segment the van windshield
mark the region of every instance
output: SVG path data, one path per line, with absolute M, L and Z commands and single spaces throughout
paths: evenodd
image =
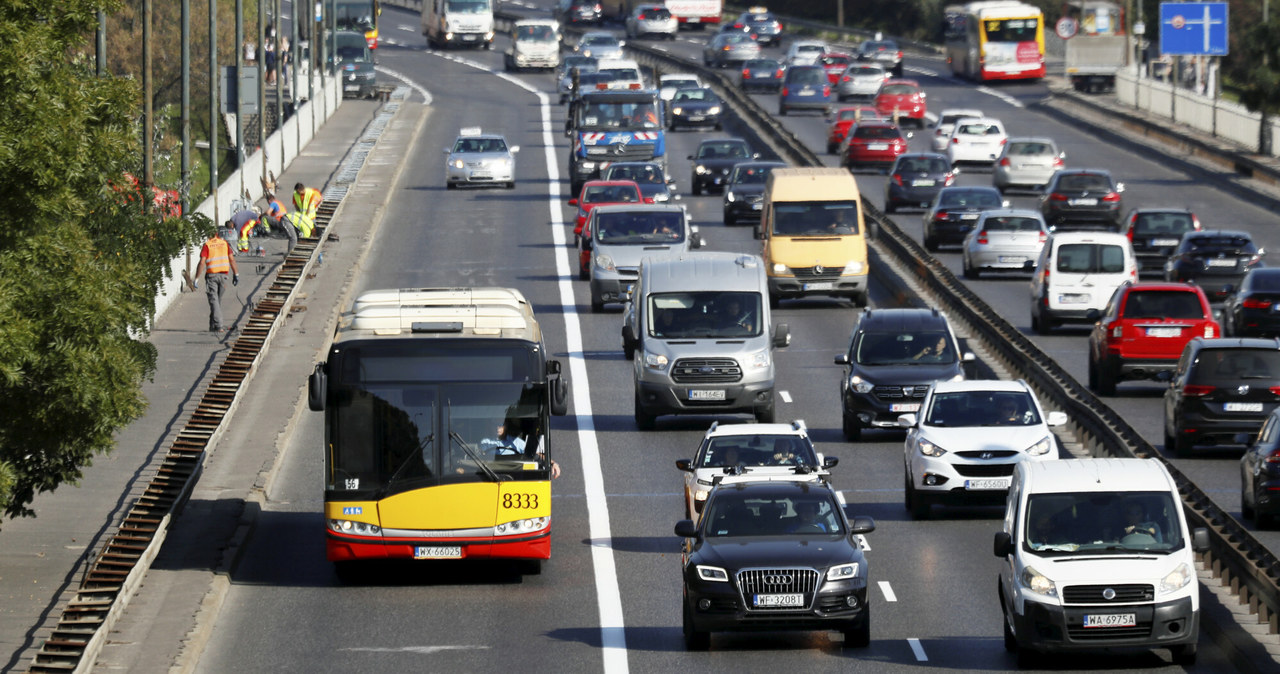
M 773 207 L 773 218 L 772 231 L 774 235 L 789 236 L 827 236 L 855 234 L 859 233 L 858 203 L 851 201 L 814 201 L 812 202 L 774 202 Z
M 704 291 L 655 294 L 650 296 L 647 317 L 647 329 L 649 336 L 666 339 L 716 338 L 747 338 L 762 334 L 762 311 L 761 296 L 759 292 Z
M 1021 537 L 1024 548 L 1041 555 L 1061 555 L 1104 554 L 1138 550 L 1165 554 L 1183 547 L 1181 521 L 1177 514 L 1180 506 L 1168 492 L 1128 492 L 1033 493 L 1028 499 L 1026 516 Z

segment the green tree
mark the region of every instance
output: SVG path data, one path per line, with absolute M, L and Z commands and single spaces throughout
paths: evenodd
M 1266 155 L 1271 153 L 1272 141 L 1270 130 L 1272 118 L 1280 109 L 1280 17 L 1270 17 L 1269 23 L 1258 21 L 1248 24 L 1237 34 L 1230 56 L 1224 61 L 1224 78 L 1230 82 L 1232 89 L 1238 93 L 1240 102 L 1250 110 L 1261 114 L 1259 153 Z
M 0 510 L 9 517 L 34 515 L 28 506 L 36 494 L 79 479 L 94 456 L 112 450 L 116 432 L 144 412 L 146 404 L 140 385 L 155 372 L 156 350 L 145 338 L 169 260 L 212 228 L 207 218 L 161 218 L 143 213 L 138 195 L 125 174 L 141 175 L 140 92 L 136 79 L 95 76 L 91 49 L 97 9 L 117 10 L 118 0 L 7 0 L 0 4 L 0 83 L 7 95 L 0 109 L 0 284 L 0 419 Z

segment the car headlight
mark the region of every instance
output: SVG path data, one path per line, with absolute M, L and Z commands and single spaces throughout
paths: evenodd
M 1181 589 L 1191 582 L 1193 577 L 1193 573 L 1187 564 L 1183 562 L 1161 580 L 1159 588 L 1159 594 L 1163 595 L 1175 592 Z
M 862 274 L 865 268 L 865 263 L 860 261 L 855 261 L 851 260 L 846 265 L 844 269 L 844 275 L 858 275 Z
M 673 114 L 678 116 L 683 114 L 683 108 L 681 107 L 674 107 L 673 106 L 672 111 Z
M 789 268 L 785 264 L 781 263 L 775 263 L 773 266 L 773 272 L 776 274 L 785 274 L 789 272 Z
M 332 519 L 328 521 L 330 529 L 338 533 L 368 536 L 381 536 L 381 530 L 379 526 L 372 524 L 347 520 Z
M 464 167 L 465 164 L 463 160 L 459 159 L 454 159 L 450 161 L 450 165 L 454 168 L 460 169 Z
M 578 163 L 579 168 L 584 171 L 591 171 L 595 169 L 597 163 L 590 161 L 584 161 Z
M 651 369 L 662 371 L 666 369 L 669 362 L 667 356 L 663 354 L 652 353 L 646 351 L 644 354 L 644 362 L 645 366 Z
M 670 194 L 665 192 L 662 192 L 655 194 L 654 199 L 655 203 L 662 203 L 670 201 Z
M 869 393 L 873 390 L 874 386 L 871 382 L 867 381 L 856 375 L 850 378 L 850 385 L 856 392 L 865 394 Z
M 595 263 L 597 267 L 609 271 L 614 271 L 614 263 L 610 255 L 604 254 L 595 255 Z
M 549 525 L 550 517 L 544 516 L 513 521 L 498 524 L 494 526 L 494 536 L 508 536 L 512 535 L 525 534 L 546 529 Z
M 702 502 L 706 501 L 709 495 L 709 489 L 698 489 L 694 494 L 694 500 L 698 502 Z M 701 479 L 699 482 L 702 483 Z
M 849 563 L 831 567 L 827 573 L 827 580 L 838 580 L 856 577 L 858 575 L 859 563 Z
M 1032 445 L 1025 450 L 1026 453 L 1033 456 L 1039 456 L 1048 453 L 1053 447 L 1052 437 L 1046 437 Z
M 1032 567 L 1027 566 L 1019 576 L 1019 581 L 1022 586 L 1034 593 L 1049 597 L 1057 597 L 1056 583 L 1040 573 Z
M 757 369 L 770 367 L 771 361 L 771 354 L 769 350 L 763 350 L 749 355 L 749 366 Z
M 712 106 L 707 110 L 707 114 L 714 115 L 721 113 L 721 106 Z
M 919 440 L 919 450 L 923 455 L 931 457 L 940 457 L 948 452 L 946 450 L 927 440 Z
M 701 580 L 715 582 L 728 582 L 729 578 L 726 570 L 720 567 L 701 565 L 696 566 L 697 575 Z
M 709 169 L 702 165 L 695 165 L 695 172 L 700 175 L 704 175 L 710 173 Z
M 736 197 L 732 190 L 727 190 L 725 193 L 725 201 L 731 203 L 735 201 Z

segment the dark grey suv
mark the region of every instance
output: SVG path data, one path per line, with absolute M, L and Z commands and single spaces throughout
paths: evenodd
M 966 365 L 975 361 L 973 353 L 963 353 L 945 315 L 935 309 L 892 308 L 865 310 L 854 327 L 848 349 L 834 358 L 835 364 L 843 366 L 840 385 L 843 435 L 850 441 L 859 440 L 863 428 L 898 428 L 898 415 L 917 412 L 931 384 L 940 381 L 960 381 L 968 375 Z

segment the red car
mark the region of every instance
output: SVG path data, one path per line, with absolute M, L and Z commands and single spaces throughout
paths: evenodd
M 901 124 L 906 120 L 911 120 L 920 128 L 924 128 L 926 111 L 926 95 L 916 80 L 902 79 L 889 79 L 883 84 L 873 103 L 882 116 L 896 120 Z
M 850 130 L 846 139 L 840 163 L 851 171 L 868 166 L 876 167 L 885 172 L 892 166 L 897 158 L 908 150 L 908 139 L 895 124 L 885 121 L 870 121 L 856 124 Z
M 593 208 L 600 205 L 626 203 L 640 203 L 644 202 L 639 186 L 633 181 L 615 181 L 593 180 L 584 183 L 579 197 L 569 200 L 568 205 L 577 207 L 577 211 L 574 231 L 575 237 L 575 244 L 581 235 L 588 216 Z
M 854 57 L 848 54 L 833 52 L 827 52 L 818 60 L 818 64 L 823 67 L 832 86 L 836 86 L 848 66 L 854 62 Z
M 846 135 L 851 126 L 862 121 L 866 121 L 882 119 L 877 109 L 871 106 L 852 106 L 838 109 L 828 120 L 827 146 L 827 154 L 835 154 L 842 145 Z
M 1210 339 L 1222 336 L 1221 326 L 1214 319 L 1208 298 L 1198 286 L 1186 283 L 1149 282 L 1124 284 L 1116 291 L 1101 317 L 1095 324 L 1089 340 L 1088 382 L 1090 388 L 1102 395 L 1114 395 L 1117 383 L 1124 380 L 1157 379 L 1158 373 L 1174 371 L 1188 341 L 1196 337 Z

